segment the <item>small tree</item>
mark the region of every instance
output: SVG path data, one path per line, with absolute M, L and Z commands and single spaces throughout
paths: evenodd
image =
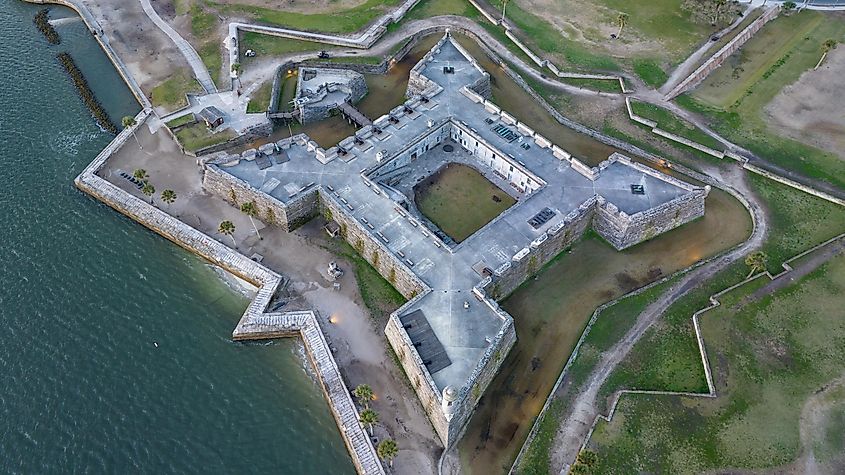
M 359 403 L 363 405 L 365 409 L 369 409 L 369 404 L 374 398 L 374 393 L 372 389 L 369 385 L 365 384 L 359 384 L 353 391 L 353 395 L 358 399 Z
M 150 197 L 150 202 L 152 205 L 153 201 L 153 196 L 155 192 L 156 191 L 154 186 L 146 181 L 141 190 L 142 193 Z
M 619 28 L 616 38 L 620 38 L 623 28 L 627 25 L 628 19 L 629 17 L 627 13 L 621 12 L 617 15 L 616 21 Z
M 149 178 L 149 176 L 146 170 L 144 169 L 136 169 L 133 173 L 133 177 L 138 180 L 142 182 L 146 183 Z
M 255 223 L 254 218 L 258 216 L 258 211 L 257 207 L 253 201 L 252 201 L 241 204 L 241 211 L 245 213 L 249 218 L 252 224 L 259 239 L 263 239 L 260 234 Z
M 276 216 L 274 211 L 273 208 L 268 206 L 266 214 L 266 217 L 268 224 L 275 225 L 276 225 Z
M 137 124 L 137 122 L 134 117 L 130 116 L 124 116 L 122 119 L 122 124 L 125 129 L 130 129 L 132 134 L 136 141 L 140 149 L 144 149 L 143 148 L 136 136 L 135 131 L 133 127 Z
M 747 277 L 748 278 L 756 272 L 765 270 L 767 261 L 767 256 L 763 251 L 760 251 L 747 255 L 744 261 L 746 265 L 750 267 L 750 271 Z
M 359 414 L 359 420 L 364 426 L 368 428 L 371 438 L 373 435 L 373 426 L 378 422 L 379 418 L 378 413 L 371 409 L 366 409 Z
M 229 197 L 232 203 L 236 206 L 237 206 L 237 196 L 234 188 L 231 188 L 229 193 Z
M 168 189 L 162 191 L 161 196 L 161 200 L 169 205 L 176 201 L 177 197 L 175 191 Z
M 822 55 L 820 59 L 814 68 L 814 70 L 818 69 L 826 58 L 829 52 L 837 46 L 836 40 L 832 39 L 827 39 L 822 45 Z
M 506 7 L 509 2 L 509 0 L 503 0 L 502 15 L 500 22 L 503 26 L 504 24 Z
M 793 10 L 797 7 L 796 3 L 792 1 L 788 1 L 783 3 L 782 6 L 784 10 L 789 11 Z
M 234 248 L 237 248 L 237 246 L 233 235 L 235 231 L 235 226 L 230 220 L 225 220 L 220 223 L 218 230 L 221 234 L 230 236 L 232 240 Z
M 387 460 L 392 468 L 393 460 L 398 453 L 398 447 L 395 441 L 391 439 L 386 439 L 378 444 L 377 449 L 377 453 L 379 457 L 383 460 Z
M 240 63 L 233 63 L 231 66 L 231 70 L 234 75 L 235 78 L 238 82 L 240 88 L 240 79 L 239 74 L 242 68 Z

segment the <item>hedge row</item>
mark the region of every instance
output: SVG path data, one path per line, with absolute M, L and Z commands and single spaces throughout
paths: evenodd
M 89 109 L 100 126 L 104 129 L 114 134 L 118 134 L 119 130 L 111 120 L 108 114 L 96 98 L 81 71 L 79 70 L 71 56 L 65 52 L 57 54 L 57 58 L 67 71 L 74 83 L 84 103 Z
M 34 22 L 36 26 L 44 35 L 49 43 L 55 45 L 60 44 L 61 40 L 59 35 L 52 25 L 50 24 L 48 15 L 49 11 L 48 9 L 42 9 L 34 16 Z

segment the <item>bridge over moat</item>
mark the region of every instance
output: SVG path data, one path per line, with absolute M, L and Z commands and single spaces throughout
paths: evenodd
M 499 308 L 495 300 L 508 293 L 591 227 L 618 249 L 626 248 L 703 215 L 707 189 L 693 186 L 615 154 L 597 167 L 589 167 L 489 101 L 489 76 L 447 34 L 411 72 L 408 90 L 409 100 L 330 149 L 324 149 L 303 134 L 278 142 L 261 167 L 256 161 L 225 154 L 206 162 L 204 188 L 228 200 L 254 201 L 260 209 L 273 209 L 278 225 L 290 230 L 319 212 L 338 222 L 345 238 L 410 301 L 391 316 L 385 331 L 441 439 L 450 446 L 456 439 L 516 338 L 511 316 Z M 459 244 L 443 242 L 434 231 L 401 206 L 403 195 L 388 184 L 431 151 L 449 143 L 468 151 L 470 166 L 494 174 L 517 191 L 520 201 Z

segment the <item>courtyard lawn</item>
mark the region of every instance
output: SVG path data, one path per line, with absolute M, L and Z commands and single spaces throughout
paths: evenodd
M 820 57 L 820 45 L 829 38 L 841 38 L 845 33 L 845 19 L 809 10 L 787 16 L 782 16 L 770 22 L 739 51 L 689 95 L 679 96 L 677 104 L 707 117 L 717 132 L 779 166 L 840 187 L 845 186 L 845 162 L 833 154 L 786 137 L 768 126 L 765 108 L 785 87 L 797 81 L 801 74 L 813 68 Z
M 417 207 L 426 217 L 457 242 L 461 242 L 514 204 L 516 200 L 488 180 L 473 168 L 459 164 L 448 164 L 415 188 L 415 199 Z
M 562 78 L 561 81 L 580 88 L 603 92 L 616 93 L 621 93 L 622 91 L 618 80 L 589 79 L 571 78 Z
M 845 257 L 839 256 L 799 281 L 770 295 L 748 300 L 748 295 L 762 284 L 755 282 L 726 295 L 722 306 L 703 315 L 701 325 L 720 396 L 716 399 L 656 396 L 625 396 L 620 403 L 613 421 L 599 424 L 590 442 L 590 448 L 598 453 L 599 462 L 594 473 L 634 473 L 639 472 L 694 473 L 735 469 L 765 470 L 783 466 L 797 460 L 803 450 L 816 450 L 815 459 L 821 473 L 835 473 L 843 460 L 843 440 L 841 432 L 831 438 L 830 433 L 841 429 L 841 417 L 845 396 L 842 390 L 842 369 L 845 364 L 845 328 L 841 320 L 841 296 L 845 289 Z M 822 418 L 801 424 L 801 412 L 806 403 L 821 399 L 827 403 L 821 407 Z M 806 432 L 806 440 L 802 442 L 799 429 Z
M 448 15 L 455 15 L 477 20 L 482 18 L 480 13 L 466 0 L 421 0 L 418 4 L 413 7 L 402 20 L 419 20 L 437 16 Z
M 223 130 L 216 133 L 211 133 L 202 121 L 195 124 L 186 126 L 178 131 L 176 135 L 179 142 L 186 150 L 194 152 L 210 146 L 219 144 L 228 141 L 236 136 L 235 132 L 230 129 Z
M 174 111 L 188 105 L 186 93 L 198 93 L 203 90 L 187 68 L 179 71 L 175 74 L 152 89 L 151 94 L 151 101 L 154 106 L 163 108 L 168 111 Z
M 242 52 L 251 49 L 255 51 L 258 57 L 265 56 L 275 56 L 293 53 L 320 51 L 331 47 L 331 45 L 313 42 L 298 40 L 253 32 L 244 32 L 240 34 L 239 48 Z M 245 64 L 248 64 L 250 58 L 244 58 Z

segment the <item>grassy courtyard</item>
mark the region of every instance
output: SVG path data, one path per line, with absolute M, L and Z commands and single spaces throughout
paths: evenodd
M 703 315 L 702 329 L 716 374 L 718 400 L 652 396 L 623 398 L 613 422 L 599 424 L 589 446 L 600 455 L 596 473 L 629 473 L 638 472 L 693 473 L 723 469 L 767 469 L 786 465 L 796 460 L 803 448 L 816 451 L 816 460 L 822 472 L 836 469 L 824 464 L 838 460 L 840 465 L 845 444 L 841 431 L 841 418 L 836 417 L 845 402 L 845 395 L 841 390 L 842 367 L 845 363 L 845 348 L 841 345 L 845 332 L 841 319 L 841 296 L 845 289 L 845 257 L 840 256 L 801 280 L 771 295 L 749 298 L 749 294 L 762 284 L 755 282 L 726 295 L 721 307 Z M 824 406 L 832 417 L 801 428 L 802 409 L 820 395 L 827 400 Z M 802 441 L 799 429 L 806 432 L 806 440 Z
M 188 125 L 176 132 L 176 136 L 180 144 L 188 151 L 194 152 L 210 146 L 222 143 L 234 138 L 236 135 L 234 131 L 230 129 L 226 129 L 212 134 L 203 122 L 198 122 L 192 125 Z
M 514 204 L 515 200 L 471 167 L 459 164 L 448 164 L 415 188 L 415 199 L 417 207 L 424 215 L 457 242 L 461 242 Z

